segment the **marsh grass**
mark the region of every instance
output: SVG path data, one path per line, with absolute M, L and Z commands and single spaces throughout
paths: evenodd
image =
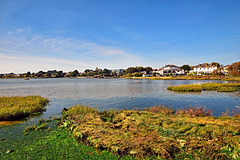
M 175 91 L 183 91 L 190 92 L 192 91 L 197 92 L 201 92 L 203 90 L 215 90 L 219 92 L 232 92 L 240 90 L 240 83 L 204 83 L 200 85 L 198 84 L 190 84 L 186 85 L 172 86 L 168 87 L 168 90 Z
M 190 91 L 197 92 L 201 92 L 202 88 L 200 85 L 196 84 L 190 84 L 192 85 L 187 85 L 173 86 L 168 87 L 168 90 L 177 91 L 183 91 L 192 92 Z
M 176 110 L 162 106 L 155 106 L 151 108 L 147 108 L 142 111 L 130 110 L 123 110 L 115 112 L 112 111 L 108 113 L 105 110 L 104 113 L 97 111 L 81 114 L 73 114 L 70 107 L 64 114 L 64 117 L 59 124 L 59 128 L 67 128 L 79 142 L 93 146 L 98 149 L 103 150 L 108 150 L 121 156 L 126 155 L 131 155 L 139 159 L 146 159 L 151 157 L 166 159 L 182 159 L 186 158 L 195 159 L 225 159 L 240 158 L 240 125 L 239 112 L 235 111 L 235 115 L 232 117 L 211 117 L 211 111 L 201 107 L 193 107 L 174 111 Z M 84 110 L 84 106 L 75 106 L 73 110 Z M 109 116 L 112 120 L 106 120 Z
M 49 101 L 48 99 L 38 96 L 28 96 L 24 97 L 0 97 L 0 121 L 7 120 L 15 120 L 23 118 L 29 116 L 30 114 L 42 112 Z

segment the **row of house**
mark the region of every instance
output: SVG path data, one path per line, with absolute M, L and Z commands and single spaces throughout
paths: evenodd
M 218 69 L 218 66 L 216 64 L 210 63 L 212 64 L 204 63 L 202 64 L 200 64 L 194 67 L 193 70 L 188 71 L 191 73 L 196 73 L 197 75 L 200 74 L 204 73 L 205 74 L 209 74 L 213 72 L 214 70 Z
M 175 65 L 165 65 L 164 67 L 157 69 L 153 69 L 151 73 L 152 74 L 143 74 L 143 77 L 150 77 L 155 73 L 160 75 L 161 76 L 166 76 L 170 75 L 174 76 L 179 75 L 185 75 L 188 73 L 183 69 Z M 199 64 L 196 66 L 191 66 L 192 70 L 191 70 L 188 72 L 194 74 L 198 75 L 205 74 L 210 74 L 215 70 L 219 68 L 221 66 L 219 66 L 215 63 L 207 64 L 209 63 L 202 63 L 204 64 Z M 222 67 L 221 72 L 221 73 L 226 74 L 227 74 L 227 67 L 229 66 L 224 66 L 226 67 Z

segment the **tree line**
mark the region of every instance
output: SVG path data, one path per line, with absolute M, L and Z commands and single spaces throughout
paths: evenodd
M 18 74 L 12 73 L 4 74 L 0 74 L 0 78 L 53 78 L 74 77 L 80 76 L 89 77 L 118 77 L 122 76 L 133 77 L 140 77 L 144 74 L 150 74 L 153 69 L 151 68 L 153 67 L 147 67 L 137 66 L 135 67 L 129 67 L 121 72 L 111 70 L 106 68 L 102 70 L 103 69 L 98 69 L 98 67 L 97 66 L 95 70 L 90 69 L 86 69 L 83 73 L 81 73 L 77 70 L 66 72 L 54 70 L 50 70 L 46 72 L 42 71 L 37 72 L 32 74 L 29 70 L 27 73 Z M 228 69 L 228 74 L 232 76 L 240 76 L 240 61 L 232 64 L 228 66 L 227 71 Z M 217 63 L 216 64 L 219 68 L 212 73 L 213 76 L 218 75 L 223 75 L 224 72 L 223 67 L 220 67 L 219 63 L 214 62 L 212 63 Z M 192 68 L 188 65 L 184 65 L 179 68 L 186 70 L 184 71 L 188 72 Z

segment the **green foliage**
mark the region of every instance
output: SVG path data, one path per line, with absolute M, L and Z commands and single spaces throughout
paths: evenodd
M 38 122 L 39 124 L 44 123 L 47 121 L 44 119 L 39 119 Z
M 36 131 L 41 130 L 47 129 L 47 128 L 46 124 L 43 124 L 35 128 Z
M 147 74 L 151 73 L 149 72 L 152 71 L 152 67 L 145 67 L 145 70 Z
M 145 68 L 141 66 L 137 66 L 135 67 L 131 67 L 127 68 L 126 72 L 126 76 L 128 77 L 132 77 L 133 74 L 134 77 L 138 77 L 142 76 L 142 74 L 145 70 L 148 75 L 152 69 L 151 67 L 145 67 Z
M 24 97 L 0 97 L 0 120 L 9 120 L 20 119 L 26 117 L 31 114 L 39 112 L 42 112 L 49 101 L 48 99 L 38 96 L 28 96 Z
M 32 126 L 28 126 L 24 129 L 24 133 L 28 132 L 29 131 L 35 130 L 36 128 L 36 126 L 34 125 Z
M 220 64 L 217 62 L 213 62 L 209 65 L 220 67 Z
M 134 67 L 129 67 L 128 69 L 127 67 L 126 73 L 133 73 L 137 72 L 137 69 Z
M 74 139 L 72 138 L 71 133 L 69 133 L 64 129 L 58 129 L 57 130 L 55 126 L 51 131 L 44 130 L 32 131 L 27 134 L 23 136 L 19 135 L 14 138 L 9 138 L 4 141 L 0 141 L 0 155 L 1 159 L 12 159 L 16 160 L 31 159 L 53 159 L 51 160 L 58 159 L 67 159 L 65 160 L 72 159 L 109 159 L 113 160 L 124 159 L 133 159 L 132 157 L 128 156 L 121 158 L 107 151 L 99 151 L 93 148 L 94 147 L 87 146 L 81 143 L 79 143 Z
M 191 70 L 191 67 L 188 65 L 184 65 L 179 68 L 186 70 L 184 71 L 187 71 Z
M 133 73 L 133 75 L 132 73 L 133 77 L 142 77 L 143 73 Z

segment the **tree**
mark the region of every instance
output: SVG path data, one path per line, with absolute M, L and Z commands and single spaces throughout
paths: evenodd
M 148 75 L 152 70 L 152 67 L 145 67 L 145 70 Z
M 212 75 L 216 76 L 217 74 L 217 76 L 222 75 L 224 75 L 224 72 L 223 67 L 221 67 L 217 69 L 212 72 Z
M 218 67 L 220 67 L 220 64 L 216 62 L 212 62 L 211 65 L 213 65 L 214 67 L 214 65 Z
M 78 70 L 74 70 L 74 71 L 70 73 L 71 78 L 72 77 L 75 77 L 79 75 L 79 74 Z
M 83 72 L 88 73 L 93 71 L 94 70 L 87 69 Z
M 29 77 L 31 74 L 29 71 L 26 73 L 26 77 Z
M 236 62 L 232 64 L 228 67 L 228 70 L 232 76 L 239 76 L 240 74 L 240 61 L 238 62 Z
M 110 75 L 111 72 L 112 71 L 105 68 L 102 72 L 104 76 L 106 76 Z
M 135 67 L 131 67 L 127 68 L 126 72 L 128 73 L 132 73 L 137 72 L 137 71 Z
M 145 71 L 145 68 L 141 66 L 137 66 L 139 67 L 135 67 L 137 72 L 140 72 Z
M 188 71 L 192 68 L 188 65 L 184 65 L 179 68 L 186 70 L 184 71 Z

